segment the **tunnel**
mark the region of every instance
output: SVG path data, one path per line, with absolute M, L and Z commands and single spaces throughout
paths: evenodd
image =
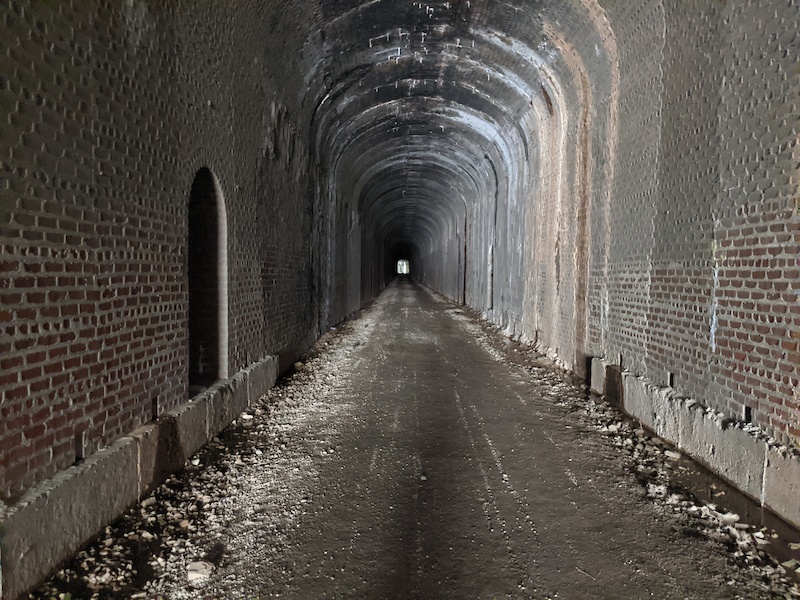
M 800 524 L 800 145 L 798 45 L 800 5 L 791 0 L 640 0 L 356 0 L 218 1 L 84 0 L 52 3 L 9 0 L 0 7 L 2 125 L 0 140 L 0 301 L 0 502 L 3 599 L 25 590 L 175 469 L 270 388 L 322 336 L 380 296 L 400 276 L 468 310 L 569 373 L 791 523 Z M 78 510 L 89 493 L 97 507 L 89 517 Z

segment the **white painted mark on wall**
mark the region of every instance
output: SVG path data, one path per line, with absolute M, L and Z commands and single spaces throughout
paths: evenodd
M 715 239 L 712 243 L 713 273 L 713 285 L 711 294 L 710 315 L 710 344 L 712 352 L 716 352 L 716 336 L 718 325 L 718 304 L 717 291 L 719 287 L 719 271 L 720 261 L 718 257 L 719 245 Z

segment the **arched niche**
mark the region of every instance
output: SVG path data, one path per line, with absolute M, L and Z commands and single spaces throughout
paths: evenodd
M 189 309 L 188 313 L 189 345 L 188 377 L 191 396 L 218 380 L 228 377 L 227 222 L 224 199 L 217 179 L 208 168 L 202 168 L 197 172 L 191 187 L 188 209 L 188 275 Z

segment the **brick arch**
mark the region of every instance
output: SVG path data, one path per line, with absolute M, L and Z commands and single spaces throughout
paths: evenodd
M 189 307 L 188 311 L 189 349 L 188 375 L 190 395 L 228 375 L 228 335 L 227 236 L 227 223 L 224 199 L 218 180 L 209 169 L 204 167 L 196 173 L 191 189 L 188 206 L 188 285 Z

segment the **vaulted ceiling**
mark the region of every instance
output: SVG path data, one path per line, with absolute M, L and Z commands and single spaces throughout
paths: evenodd
M 519 203 L 518 218 L 523 218 L 521 195 L 534 196 L 542 146 L 555 130 L 569 127 L 570 114 L 579 115 L 590 93 L 586 61 L 593 61 L 591 72 L 608 78 L 614 39 L 603 28 L 603 14 L 594 1 L 454 0 L 447 1 L 373 0 L 361 3 L 322 0 L 315 6 L 316 31 L 325 53 L 306 74 L 307 87 L 301 104 L 309 114 L 312 142 L 342 203 L 357 210 L 370 252 L 391 252 L 392 248 L 414 249 L 423 256 L 439 241 L 462 236 L 467 222 L 490 222 L 500 195 L 502 203 Z

